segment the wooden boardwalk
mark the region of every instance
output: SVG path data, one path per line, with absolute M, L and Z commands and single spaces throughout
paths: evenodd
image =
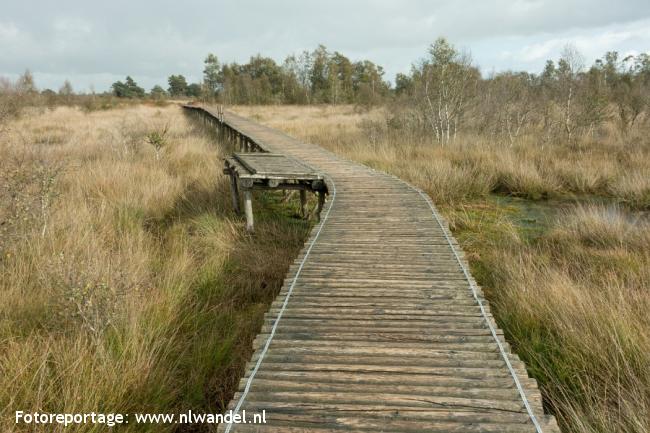
M 481 292 L 469 274 L 461 252 L 442 219 L 426 195 L 398 179 L 342 159 L 316 145 L 310 145 L 236 115 L 226 112 L 221 123 L 258 144 L 263 149 L 296 157 L 326 174 L 329 195 L 320 220 L 291 268 L 281 292 L 266 315 L 263 329 L 255 341 L 255 352 L 229 408 L 246 415 L 250 423 L 252 414 L 266 409 L 266 424 L 221 424 L 219 432 L 537 432 L 559 432 L 554 418 L 543 414 L 541 399 L 535 380 L 528 378 L 524 364 L 512 353 L 495 324 Z M 207 116 L 217 113 L 206 109 Z

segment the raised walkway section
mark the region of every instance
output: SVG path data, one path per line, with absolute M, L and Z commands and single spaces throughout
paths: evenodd
M 481 291 L 469 274 L 461 251 L 427 195 L 400 180 L 338 157 L 316 145 L 308 144 L 239 116 L 203 108 L 193 108 L 221 127 L 230 129 L 268 151 L 290 155 L 304 161 L 326 175 L 329 194 L 320 219 L 287 276 L 281 292 L 266 315 L 264 327 L 255 341 L 255 352 L 229 408 L 240 414 L 245 410 L 249 424 L 223 423 L 219 432 L 543 432 L 559 432 L 554 418 L 543 413 L 541 399 L 535 380 L 528 378 L 524 364 L 511 352 L 494 321 Z M 266 410 L 266 424 L 250 424 L 253 414 Z

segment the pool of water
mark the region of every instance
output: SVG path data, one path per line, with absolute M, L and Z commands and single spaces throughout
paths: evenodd
M 562 212 L 567 211 L 578 205 L 596 205 L 617 207 L 629 215 L 630 220 L 635 222 L 644 221 L 650 221 L 650 212 L 646 211 L 630 210 L 620 205 L 615 200 L 598 196 L 565 197 L 546 200 L 532 200 L 510 196 L 492 195 L 487 201 L 505 211 L 508 218 L 519 227 L 524 235 L 531 239 L 538 237 L 551 227 Z

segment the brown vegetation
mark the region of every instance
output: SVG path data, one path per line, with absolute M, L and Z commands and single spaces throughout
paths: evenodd
M 614 131 L 597 142 L 588 139 L 576 144 L 554 143 L 540 144 L 533 135 L 521 139 L 514 145 L 472 134 L 462 134 L 454 145 L 446 146 L 433 145 L 429 136 L 420 131 L 390 128 L 394 114 L 386 108 L 378 108 L 368 112 L 358 110 L 351 106 L 326 106 L 314 107 L 280 106 L 273 107 L 239 106 L 237 111 L 309 141 L 321 144 L 339 153 L 377 168 L 389 171 L 424 188 L 439 203 L 451 203 L 458 199 L 483 197 L 493 192 L 534 199 L 588 195 L 599 195 L 636 209 L 650 209 L 650 143 L 643 137 L 630 144 Z
M 230 399 L 265 311 L 281 283 L 290 262 L 301 245 L 309 226 L 286 211 L 281 214 L 274 210 L 273 196 L 266 196 L 258 212 L 255 237 L 246 236 L 241 221 L 231 214 L 228 186 L 220 172 L 220 149 L 214 138 L 185 117 L 178 106 L 162 108 L 139 106 L 89 113 L 67 106 L 9 121 L 0 144 L 0 415 L 3 431 L 60 431 L 62 427 L 13 424 L 13 411 L 70 412 L 179 412 L 189 410 L 213 412 Z M 173 426 L 130 426 L 127 430 L 171 431 Z M 75 431 L 94 431 L 96 425 L 76 426 Z
M 460 133 L 454 142 L 441 146 L 429 135 L 410 128 L 391 130 L 393 113 L 383 108 L 365 112 L 351 107 L 236 107 L 236 111 L 309 141 L 320 144 L 344 156 L 394 174 L 424 189 L 440 206 L 470 258 L 473 272 L 487 293 L 499 323 L 542 386 L 547 406 L 554 411 L 566 432 L 647 432 L 650 428 L 650 315 L 650 222 L 642 209 L 650 208 L 650 150 L 647 138 L 630 141 L 613 127 L 597 141 L 586 136 L 577 141 L 543 142 L 531 134 L 511 145 L 508 141 Z

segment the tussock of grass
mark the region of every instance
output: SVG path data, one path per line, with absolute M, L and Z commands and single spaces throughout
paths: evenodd
M 617 248 L 632 248 L 636 250 L 643 250 L 650 251 L 650 223 L 639 217 L 634 217 L 617 206 L 579 205 L 563 213 L 554 230 L 550 235 L 555 239 L 567 242 L 574 242 L 578 240 L 589 246 Z
M 646 164 L 643 168 L 625 173 L 610 184 L 609 189 L 611 194 L 622 199 L 622 201 L 634 207 L 639 208 L 650 209 L 650 170 Z
M 251 342 L 261 325 L 263 315 L 281 284 L 286 270 L 306 236 L 308 224 L 272 209 L 272 201 L 260 199 L 254 237 L 244 233 L 242 220 L 232 215 L 228 185 L 220 172 L 220 150 L 213 138 L 184 116 L 180 108 L 138 106 L 88 114 L 74 108 L 63 108 L 14 121 L 0 144 L 2 183 L 0 206 L 3 221 L 0 254 L 0 431 L 51 431 L 51 426 L 14 425 L 12 411 L 77 412 L 218 412 L 229 401 L 250 354 Z M 164 143 L 157 149 L 146 140 L 147 134 L 169 124 Z M 173 431 L 172 425 L 131 426 L 122 430 Z M 91 431 L 95 426 L 85 425 L 74 431 Z M 43 138 L 56 133 L 56 141 Z
M 650 264 L 650 224 L 643 213 L 629 210 L 649 208 L 648 194 L 650 151 L 642 139 L 636 145 L 596 142 L 576 146 L 541 144 L 532 137 L 525 137 L 512 146 L 494 143 L 484 137 L 459 137 L 456 143 L 445 147 L 435 146 L 430 139 L 407 130 L 392 133 L 383 125 L 381 108 L 360 115 L 352 107 L 332 108 L 294 107 L 237 107 L 244 114 L 255 113 L 261 121 L 324 146 L 347 157 L 400 176 L 426 190 L 440 207 L 469 256 L 474 276 L 483 285 L 498 322 L 541 385 L 546 404 L 557 416 L 564 431 L 584 433 L 645 432 L 650 431 Z M 494 193 L 521 196 L 523 201 L 553 197 L 560 208 L 550 222 L 533 220 L 537 227 L 532 237 L 521 224 L 519 213 L 485 198 Z M 561 198 L 568 195 L 600 195 L 620 204 L 577 204 Z

